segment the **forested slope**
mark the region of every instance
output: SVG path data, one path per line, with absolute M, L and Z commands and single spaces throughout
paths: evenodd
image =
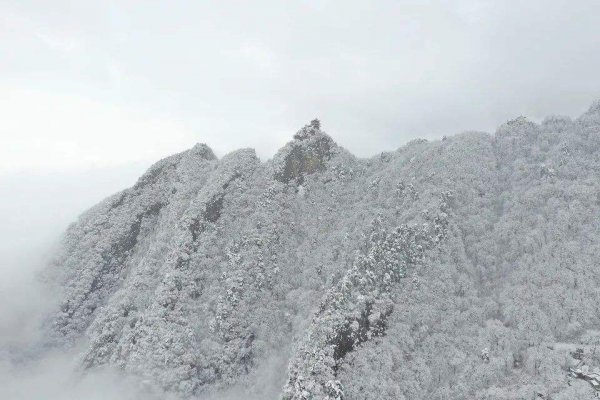
M 600 353 L 593 352 L 600 337 L 600 102 L 577 120 L 551 116 L 538 125 L 521 117 L 500 126 L 495 134 L 465 133 L 431 142 L 419 140 L 367 160 L 354 157 L 323 132 L 317 120 L 304 127 L 269 162 L 261 162 L 252 150 L 239 150 L 218 160 L 205 144 L 158 162 L 130 189 L 114 195 L 81 216 L 66 232 L 62 249 L 47 272 L 49 280 L 63 289 L 62 305 L 47 325 L 52 346 L 70 346 L 87 340 L 80 364 L 84 369 L 114 365 L 182 398 L 213 396 L 239 389 L 246 397 L 298 399 L 529 399 L 537 393 L 551 399 L 593 398 L 594 388 L 586 381 L 569 377 L 569 365 L 600 366 Z M 582 361 L 569 355 L 577 347 L 584 349 Z

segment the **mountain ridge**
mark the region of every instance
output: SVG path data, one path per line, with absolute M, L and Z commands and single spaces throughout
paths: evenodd
M 65 289 L 60 309 L 51 320 L 51 343 L 67 346 L 86 338 L 90 341 L 80 360 L 85 369 L 111 364 L 184 398 L 215 395 L 238 385 L 261 398 L 309 399 L 400 398 L 506 398 L 543 389 L 564 396 L 576 389 L 552 381 L 565 375 L 553 352 L 537 357 L 545 343 L 567 339 L 574 342 L 600 326 L 599 315 L 591 308 L 546 294 L 539 288 L 550 287 L 563 297 L 588 296 L 591 304 L 600 296 L 594 288 L 599 282 L 582 267 L 600 261 L 600 250 L 592 238 L 600 232 L 600 223 L 589 217 L 599 211 L 600 103 L 595 103 L 577 120 L 551 116 L 538 125 L 521 117 L 500 126 L 494 135 L 473 131 L 431 142 L 416 139 L 399 149 L 366 159 L 355 158 L 323 132 L 317 119 L 305 126 L 269 161 L 261 163 L 253 149 L 238 150 L 218 159 L 204 143 L 155 163 L 133 187 L 112 196 L 83 214 L 68 230 L 48 275 Z M 275 371 L 268 394 L 258 382 L 275 358 L 285 358 L 288 371 Z M 566 262 L 577 266 L 572 273 L 563 267 Z M 480 356 L 483 347 L 488 349 L 487 361 Z M 514 376 L 528 377 L 516 385 Z

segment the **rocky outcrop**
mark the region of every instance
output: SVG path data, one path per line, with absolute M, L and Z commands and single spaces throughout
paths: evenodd
M 309 175 L 324 170 L 327 166 L 327 162 L 332 156 L 335 150 L 336 145 L 331 138 L 320 130 L 320 121 L 314 120 L 294 135 L 294 140 L 286 145 L 283 149 L 278 152 L 274 159 L 275 169 L 274 179 L 284 183 L 294 182 L 298 184 L 302 184 L 306 175 Z

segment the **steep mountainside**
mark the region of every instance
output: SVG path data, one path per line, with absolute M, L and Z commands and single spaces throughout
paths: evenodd
M 110 197 L 81 216 L 66 232 L 63 249 L 52 264 L 48 275 L 64 289 L 61 306 L 49 325 L 52 345 L 67 346 L 86 341 L 80 364 L 84 369 L 114 365 L 182 398 L 217 396 L 238 387 L 246 397 L 297 399 L 529 399 L 537 393 L 552 399 L 592 398 L 594 387 L 584 380 L 569 377 L 568 367 L 581 362 L 590 368 L 600 364 L 593 347 L 600 340 L 600 109 L 599 102 L 578 119 L 552 117 L 537 125 L 521 117 L 502 125 L 495 134 L 466 133 L 432 142 L 417 140 L 398 150 L 367 159 L 356 159 L 324 133 L 315 119 L 269 161 L 263 164 L 250 149 L 243 149 L 218 159 L 205 144 L 157 162 L 132 188 Z M 568 355 L 572 347 L 583 348 L 583 361 Z

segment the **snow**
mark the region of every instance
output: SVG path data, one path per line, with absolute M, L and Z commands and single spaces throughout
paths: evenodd
M 586 348 L 586 365 L 599 366 L 598 356 L 589 351 L 599 340 L 588 332 L 599 331 L 600 243 L 600 120 L 597 105 L 577 120 L 549 117 L 540 125 L 521 117 L 502 125 L 494 135 L 470 132 L 431 142 L 420 140 L 394 151 L 368 159 L 357 159 L 333 141 L 313 120 L 268 162 L 262 163 L 250 148 L 217 159 L 205 144 L 157 162 L 132 188 L 114 195 L 82 215 L 66 232 L 61 249 L 44 277 L 62 291 L 61 306 L 49 319 L 47 345 L 67 347 L 85 343 L 79 366 L 87 369 L 110 365 L 183 398 L 213 395 L 238 387 L 249 397 L 299 399 L 356 399 L 529 398 L 534 391 L 558 397 L 591 392 L 591 386 L 567 386 L 563 342 Z

